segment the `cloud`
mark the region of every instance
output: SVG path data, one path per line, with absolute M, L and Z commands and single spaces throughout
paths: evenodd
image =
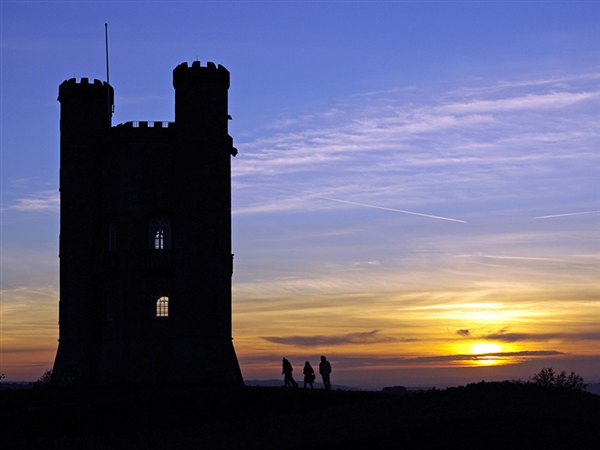
M 388 367 L 411 366 L 420 365 L 430 365 L 434 366 L 438 364 L 480 361 L 488 361 L 492 359 L 501 360 L 508 362 L 523 362 L 527 360 L 565 355 L 564 353 L 556 350 L 542 350 L 540 351 L 502 352 L 482 354 L 458 354 L 412 357 L 394 357 L 384 356 L 380 357 L 376 356 L 364 357 L 338 356 L 338 359 L 343 359 L 346 363 L 348 367 L 367 367 L 371 366 Z
M 260 338 L 272 343 L 302 347 L 327 346 L 337 346 L 349 344 L 369 344 L 389 342 L 396 342 L 399 340 L 392 337 L 380 335 L 378 330 L 373 330 L 369 332 L 362 332 L 350 333 L 342 335 L 320 336 L 293 336 L 281 337 L 269 336 Z M 407 340 L 408 341 L 414 341 L 417 339 Z
M 486 333 L 474 333 L 466 329 L 460 329 L 456 332 L 459 336 L 473 340 L 483 340 L 510 343 L 521 342 L 531 342 L 566 341 L 576 342 L 577 341 L 600 341 L 600 332 L 576 333 L 569 333 L 565 332 L 557 333 L 536 333 L 514 332 L 509 332 L 507 327 L 500 330 Z
M 319 197 L 324 199 L 342 203 L 350 204 L 364 207 L 384 210 L 406 214 L 436 219 L 450 221 L 454 222 L 467 223 L 467 222 L 463 220 L 445 217 L 438 216 L 410 211 L 401 210 L 397 209 L 389 208 L 361 203 L 354 202 L 326 197 Z
M 348 203 L 346 210 L 353 203 L 448 217 L 461 217 L 457 211 L 447 210 L 441 213 L 423 206 L 434 202 L 450 206 L 472 202 L 484 202 L 486 207 L 500 201 L 529 199 L 558 208 L 557 200 L 570 193 L 582 203 L 580 211 L 597 210 L 597 201 L 584 193 L 593 191 L 599 168 L 596 149 L 599 135 L 594 113 L 600 92 L 597 87 L 597 73 L 506 82 L 492 82 L 478 89 L 465 87 L 425 97 L 412 97 L 409 103 L 401 90 L 396 90 L 348 97 L 333 109 L 281 121 L 272 135 L 237 143 L 241 153 L 232 166 L 233 184 L 244 188 L 235 191 L 240 203 L 235 209 L 236 214 L 271 213 L 279 211 L 339 209 L 341 205 L 316 203 L 316 199 L 327 197 Z M 274 192 L 283 185 L 287 191 Z M 572 200 L 563 204 L 573 208 Z
M 60 197 L 58 191 L 54 190 L 47 190 L 21 198 L 17 198 L 14 204 L 4 209 L 7 210 L 13 210 L 21 212 L 58 212 L 60 203 Z
M 504 359 L 513 358 L 531 358 L 540 357 L 555 356 L 564 354 L 563 352 L 552 350 L 542 350 L 540 351 L 501 352 L 499 352 L 480 354 L 464 354 L 442 355 L 425 357 L 405 358 L 391 359 L 391 361 L 414 364 L 419 363 L 451 362 L 454 361 L 471 361 L 484 360 L 492 358 Z
M 493 341 L 508 342 L 512 343 L 517 342 L 545 342 L 554 340 L 571 341 L 585 341 L 587 340 L 600 341 L 600 333 L 513 333 L 499 332 L 480 336 L 484 339 Z
M 471 114 L 481 112 L 489 113 L 503 111 L 537 110 L 543 108 L 560 108 L 578 102 L 586 100 L 592 100 L 598 97 L 599 92 L 584 92 L 580 93 L 560 92 L 553 92 L 541 95 L 533 94 L 505 99 L 485 100 L 478 100 L 462 103 L 453 103 L 448 105 L 440 106 L 438 110 L 441 112 L 459 114 Z
M 595 211 L 575 212 L 558 214 L 543 216 L 535 217 L 535 219 L 542 219 L 553 218 L 571 216 L 579 215 L 594 214 L 600 213 L 600 211 L 597 210 Z
M 564 357 L 565 353 L 554 350 L 542 350 L 539 351 L 503 352 L 483 354 L 458 354 L 415 357 L 393 357 L 382 355 L 352 355 L 336 354 L 328 359 L 333 361 L 334 367 L 371 370 L 378 369 L 383 370 L 402 367 L 429 366 L 433 368 L 448 364 L 465 362 L 488 361 L 492 359 L 501 360 L 507 363 L 520 363 L 553 357 Z M 276 354 L 267 354 L 263 355 L 240 355 L 239 360 L 245 364 L 263 365 L 276 364 L 281 358 Z

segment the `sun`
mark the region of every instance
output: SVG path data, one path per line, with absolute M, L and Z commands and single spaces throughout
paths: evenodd
M 493 354 L 501 353 L 502 347 L 499 345 L 491 343 L 478 343 L 471 346 L 471 354 L 476 355 L 482 355 L 476 357 L 476 365 L 481 366 L 491 366 L 500 364 L 503 359 Z
M 490 343 L 476 343 L 471 348 L 471 354 L 483 354 L 498 353 L 502 351 L 502 347 L 496 344 Z

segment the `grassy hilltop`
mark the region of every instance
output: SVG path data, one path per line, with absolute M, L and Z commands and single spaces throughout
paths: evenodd
M 460 387 L 402 395 L 392 395 L 379 392 L 306 390 L 261 387 L 225 388 L 214 389 L 197 386 L 126 386 L 90 389 L 76 388 L 54 388 L 0 391 L 2 431 L 0 445 L 3 449 L 222 449 L 293 449 L 382 448 L 407 449 L 450 448 L 515 449 L 600 449 L 600 396 L 584 392 L 508 382 L 481 383 Z

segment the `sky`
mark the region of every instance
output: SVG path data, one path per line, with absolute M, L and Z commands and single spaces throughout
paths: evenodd
M 244 379 L 279 379 L 282 357 L 287 357 L 299 373 L 305 359 L 316 365 L 323 354 L 332 362 L 332 384 L 369 388 L 398 385 L 454 385 L 483 380 L 526 379 L 544 367 L 579 373 L 586 382 L 600 382 L 600 1 L 520 1 L 509 2 L 201 1 L 0 1 L 1 199 L 1 264 L 0 371 L 9 380 L 35 380 L 52 367 L 58 339 L 59 127 L 58 84 L 71 77 L 106 80 L 104 23 L 108 23 L 110 82 L 116 91 L 113 125 L 130 121 L 174 121 L 173 69 L 182 62 L 214 61 L 232 72 L 229 94 L 230 134 L 239 153 L 232 161 L 233 281 L 233 338 Z

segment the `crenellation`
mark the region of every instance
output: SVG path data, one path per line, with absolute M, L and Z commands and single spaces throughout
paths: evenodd
M 175 130 L 175 122 L 157 121 L 131 121 L 113 126 L 111 132 L 112 139 L 119 139 L 123 141 L 131 141 L 148 142 L 152 141 L 159 142 L 166 142 L 172 138 Z
M 173 70 L 173 84 L 176 89 L 178 85 L 191 82 L 194 83 L 222 83 L 229 89 L 230 77 L 230 73 L 226 68 L 219 64 L 218 66 L 213 62 L 207 62 L 204 68 L 199 61 L 194 61 L 190 67 L 186 61 L 180 64 Z
M 82 77 L 79 82 L 78 82 L 76 78 L 71 78 L 62 82 L 61 85 L 84 85 L 105 86 L 107 83 L 98 79 L 94 79 L 92 83 L 90 83 L 90 79 L 86 77 Z
M 83 95 L 98 96 L 98 98 L 106 98 L 106 89 L 110 89 L 111 101 L 111 106 L 113 99 L 113 88 L 107 83 L 97 79 L 93 80 L 92 84 L 88 78 L 82 77 L 78 83 L 76 78 L 72 78 L 64 81 L 59 85 L 59 102 L 61 96 L 66 96 L 80 99 L 82 101 L 86 102 L 90 100 L 83 100 Z
M 164 121 L 130 121 L 125 123 L 117 124 L 114 128 L 118 129 L 122 128 L 135 129 L 152 129 L 156 130 L 172 128 L 175 124 L 174 122 Z

